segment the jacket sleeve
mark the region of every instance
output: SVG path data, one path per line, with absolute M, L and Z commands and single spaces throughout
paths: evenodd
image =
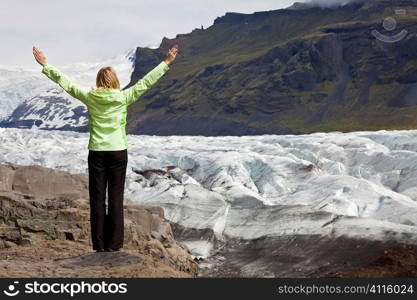
M 130 88 L 123 90 L 124 97 L 127 105 L 128 106 L 136 101 L 142 95 L 152 87 L 169 69 L 169 67 L 163 60 L 161 63 L 148 73 L 145 76 L 132 86 Z
M 47 64 L 43 67 L 42 72 L 44 74 L 53 81 L 60 85 L 65 91 L 73 97 L 78 99 L 86 105 L 88 101 L 88 91 L 80 87 L 64 74 L 52 65 Z

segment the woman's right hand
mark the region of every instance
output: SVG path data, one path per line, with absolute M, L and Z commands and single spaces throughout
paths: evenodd
M 39 48 L 33 47 L 33 54 L 36 60 L 40 65 L 45 66 L 47 63 L 46 57 L 43 53 L 43 52 L 38 49 Z
M 165 61 L 165 63 L 169 65 L 171 63 L 176 59 L 176 56 L 178 52 L 178 45 L 173 45 L 169 50 L 164 61 Z

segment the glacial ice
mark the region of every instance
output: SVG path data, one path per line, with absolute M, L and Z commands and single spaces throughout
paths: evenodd
M 164 208 L 166 218 L 182 227 L 195 230 L 211 230 L 218 241 L 226 241 L 230 238 L 238 238 L 243 240 L 290 235 L 302 235 L 345 236 L 378 240 L 396 239 L 417 244 L 417 131 L 378 131 L 344 133 L 336 132 L 305 135 L 280 135 L 206 137 L 202 136 L 158 136 L 128 135 L 128 163 L 125 196 L 140 204 L 158 205 Z M 5 128 L 0 128 L 0 163 L 35 164 L 87 175 L 88 133 Z M 184 240 L 196 251 L 195 256 L 208 256 L 215 247 L 210 241 L 195 238 Z

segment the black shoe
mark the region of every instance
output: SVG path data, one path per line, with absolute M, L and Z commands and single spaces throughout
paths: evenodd
M 107 248 L 105 248 L 104 251 L 109 252 L 115 252 L 119 251 L 119 249 Z
M 106 250 L 102 248 L 99 249 L 97 249 L 96 252 L 103 252 Z

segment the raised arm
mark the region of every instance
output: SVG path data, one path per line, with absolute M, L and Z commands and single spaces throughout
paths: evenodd
M 78 99 L 87 105 L 87 97 L 88 91 L 80 87 L 76 84 L 68 77 L 52 65 L 48 64 L 45 56 L 40 50 L 33 46 L 33 53 L 37 62 L 43 66 L 42 73 L 44 74 L 53 81 L 60 85 L 65 91 L 73 97 Z
M 169 69 L 169 64 L 174 61 L 178 52 L 178 45 L 174 45 L 168 52 L 166 57 L 164 61 L 163 61 L 157 66 L 131 87 L 123 91 L 124 96 L 126 100 L 126 105 L 128 106 L 136 101 L 142 95 L 152 87 Z

